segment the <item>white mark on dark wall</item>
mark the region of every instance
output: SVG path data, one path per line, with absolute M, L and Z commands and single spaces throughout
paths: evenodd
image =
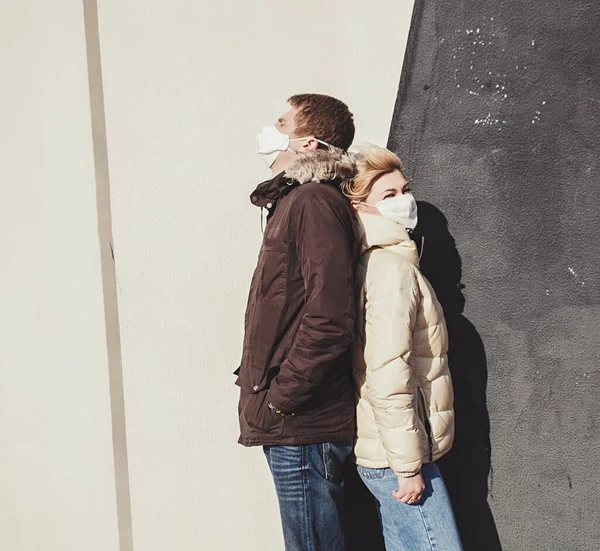
M 574 278 L 579 279 L 579 276 L 572 267 L 569 267 L 567 268 L 569 272 Z M 586 281 L 582 280 L 580 282 L 582 286 L 585 286 L 585 282 Z
M 536 124 L 540 122 L 541 122 L 541 106 L 540 108 L 536 110 L 532 119 L 531 123 L 535 125 Z M 543 107 L 546 103 L 546 101 L 544 101 L 543 100 L 542 105 Z
M 479 119 L 477 119 L 474 121 L 476 125 L 485 126 L 489 126 L 504 125 L 506 124 L 506 120 L 500 120 L 502 119 L 492 117 L 491 113 L 486 116 L 486 117 Z
M 463 29 L 455 29 L 454 33 L 460 36 L 463 32 L 470 42 L 456 40 L 450 52 L 453 61 L 457 61 L 457 65 L 454 70 L 454 80 L 459 81 L 459 72 L 464 78 L 464 71 L 461 67 L 467 66 L 470 73 L 466 82 L 457 82 L 457 89 L 463 89 L 470 99 L 479 96 L 487 103 L 489 99 L 494 102 L 502 102 L 508 98 L 506 74 L 496 71 L 490 64 L 486 55 L 479 55 L 487 48 L 494 45 L 498 38 L 496 33 L 491 29 L 486 29 L 485 25 L 479 27 Z M 467 48 L 470 54 L 465 58 L 464 54 L 467 54 Z M 470 87 L 468 83 L 469 79 L 473 83 Z M 499 115 L 494 118 L 501 119 Z
M 507 108 L 502 104 L 511 98 L 512 79 L 516 78 L 515 71 L 520 73 L 528 69 L 527 61 L 517 58 L 513 60 L 504 55 L 498 57 L 500 50 L 505 54 L 506 48 L 507 29 L 499 26 L 493 16 L 479 25 L 464 29 L 454 29 L 454 36 L 446 42 L 448 60 L 454 67 L 453 73 L 457 91 L 459 105 L 470 104 L 480 109 L 480 113 L 470 120 L 480 127 L 494 127 L 500 130 L 509 123 Z M 533 116 L 534 124 L 540 123 L 542 119 L 541 106 Z M 535 44 L 535 40 L 530 39 Z M 488 55 L 494 53 L 498 55 Z

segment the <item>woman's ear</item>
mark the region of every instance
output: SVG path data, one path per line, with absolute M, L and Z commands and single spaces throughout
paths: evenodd
M 381 216 L 380 211 L 373 205 L 355 200 L 352 200 L 351 203 L 352 206 L 356 212 L 361 212 L 367 214 L 377 215 Z

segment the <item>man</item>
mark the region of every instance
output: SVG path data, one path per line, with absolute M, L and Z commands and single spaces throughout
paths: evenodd
M 245 334 L 241 366 L 236 372 L 241 390 L 239 408 L 241 434 L 239 442 L 246 446 L 263 446 L 274 480 L 280 508 L 286 551 L 343 551 L 342 514 L 342 464 L 352 450 L 355 427 L 355 401 L 348 347 L 352 341 L 355 315 L 354 274 L 359 251 L 352 211 L 339 189 L 340 183 L 355 176 L 355 163 L 346 152 L 355 135 L 353 116 L 344 103 L 332 97 L 314 94 L 302 94 L 289 98 L 290 110 L 280 117 L 274 126 L 264 128 L 258 139 L 259 154 L 271 169 L 273 178 L 261 184 L 251 196 L 252 204 L 268 210 L 267 224 L 257 266 L 251 285 L 245 321 Z

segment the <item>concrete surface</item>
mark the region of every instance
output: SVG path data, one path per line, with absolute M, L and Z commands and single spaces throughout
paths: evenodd
M 499 549 L 496 528 L 504 551 L 591 551 L 600 548 L 600 479 L 596 473 L 599 454 L 599 418 L 600 268 L 598 247 L 600 198 L 600 49 L 600 6 L 587 1 L 430 1 L 418 0 L 388 145 L 403 158 L 416 196 L 426 203 L 421 232 L 433 235 L 424 269 L 434 279 L 451 317 L 451 367 L 457 383 L 458 450 L 445 467 L 452 489 L 467 550 Z M 464 315 L 456 282 L 466 284 Z M 491 429 L 491 473 L 489 463 L 488 412 Z M 488 489 L 491 514 L 484 503 Z M 434 260 L 440 250 L 448 254 Z

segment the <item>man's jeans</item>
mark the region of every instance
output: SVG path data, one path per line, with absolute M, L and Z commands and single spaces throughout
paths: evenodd
M 417 505 L 409 505 L 399 502 L 393 497 L 392 492 L 398 489 L 398 478 L 391 469 L 372 469 L 359 466 L 357 468 L 362 480 L 378 501 L 380 517 L 382 521 L 386 551 L 462 551 L 462 547 L 449 497 L 443 480 L 435 463 L 423 465 L 422 473 L 426 487 L 422 501 Z
M 264 448 L 268 463 L 274 479 L 280 510 L 286 551 L 344 551 L 343 522 L 343 486 L 342 467 L 345 459 L 352 451 L 352 443 L 324 443 L 293 446 L 269 446 Z

